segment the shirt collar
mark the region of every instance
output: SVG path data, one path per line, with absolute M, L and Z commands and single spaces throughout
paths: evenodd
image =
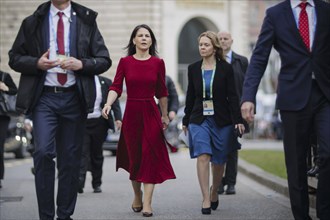
M 292 9 L 294 9 L 298 7 L 300 6 L 298 5 L 302 2 L 299 0 L 290 0 L 291 5 Z M 308 0 L 306 1 L 310 6 L 314 7 L 314 1 L 312 0 Z
M 53 4 L 51 4 L 50 9 L 50 13 L 52 17 L 56 16 L 57 14 L 60 10 L 56 8 Z M 62 11 L 67 18 L 70 18 L 71 16 L 71 4 L 69 4 L 69 5 L 66 9 L 62 10 Z
M 232 59 L 232 50 L 230 50 L 225 56 L 226 60 L 229 60 L 231 63 Z

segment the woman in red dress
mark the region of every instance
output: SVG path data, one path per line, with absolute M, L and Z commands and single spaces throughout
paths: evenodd
M 134 212 L 138 212 L 142 211 L 144 217 L 148 217 L 152 216 L 151 200 L 155 184 L 159 184 L 167 180 L 176 178 L 170 162 L 163 130 L 167 128 L 169 121 L 167 109 L 167 98 L 168 94 L 165 83 L 165 65 L 163 60 L 157 57 L 156 39 L 151 29 L 146 24 L 136 26 L 131 35 L 129 43 L 127 47 L 127 56 L 121 59 L 118 65 L 116 75 L 113 83 L 109 90 L 107 102 L 102 111 L 103 117 L 107 118 L 112 105 L 116 98 L 121 96 L 124 78 L 127 89 L 127 101 L 123 121 L 122 129 L 117 152 L 117 161 L 116 170 L 122 168 L 129 172 L 135 196 L 133 201 L 132 208 Z M 161 110 L 161 117 L 158 108 L 155 102 L 154 97 L 158 98 Z M 141 183 L 143 183 L 144 191 L 144 196 L 142 201 Z

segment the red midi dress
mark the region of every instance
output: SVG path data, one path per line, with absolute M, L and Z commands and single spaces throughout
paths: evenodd
M 157 184 L 169 179 L 174 179 L 176 178 L 170 162 L 165 139 L 162 127 L 161 116 L 155 101 L 154 97 L 159 98 L 164 97 L 168 95 L 165 83 L 165 66 L 163 60 L 153 56 L 147 60 L 137 60 L 132 56 L 128 56 L 121 59 L 118 65 L 116 75 L 110 89 L 116 92 L 120 98 L 122 91 L 124 78 L 126 83 L 127 99 L 121 133 L 118 145 L 117 154 L 116 170 L 122 168 L 130 173 L 130 180 L 134 180 L 139 182 Z

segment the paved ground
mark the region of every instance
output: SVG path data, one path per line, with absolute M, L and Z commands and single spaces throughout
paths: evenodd
M 184 149 L 175 154 L 170 154 L 171 161 L 177 176 L 177 180 L 170 180 L 156 187 L 153 200 L 153 207 L 154 215 L 151 219 L 221 219 L 236 220 L 240 219 L 249 220 L 257 220 L 270 219 L 272 220 L 293 219 L 291 212 L 288 198 L 270 188 L 264 186 L 264 184 L 257 180 L 257 181 L 242 172 L 238 172 L 237 195 L 221 195 L 219 198 L 220 202 L 219 209 L 215 211 L 209 216 L 202 215 L 200 211 L 201 205 L 201 197 L 196 172 L 196 160 L 190 160 L 188 150 Z M 132 200 L 132 189 L 126 172 L 122 170 L 115 172 L 115 157 L 106 155 L 105 159 L 103 183 L 103 192 L 99 194 L 92 193 L 89 174 L 86 184 L 85 193 L 79 194 L 76 209 L 73 218 L 82 220 L 113 219 L 144 219 L 140 213 L 133 213 L 130 207 Z M 33 220 L 38 218 L 37 211 L 37 206 L 34 187 L 34 178 L 30 171 L 32 160 L 29 158 L 25 160 L 6 159 L 6 174 L 3 188 L 1 189 L 0 210 L 0 220 Z M 244 142 L 243 147 L 250 148 L 262 145 L 266 147 L 275 146 L 279 145 L 274 143 L 248 142 Z M 249 165 L 240 160 L 240 166 L 244 166 L 248 168 Z M 312 208 L 311 213 L 315 216 L 315 212 Z M 249 167 L 253 171 L 256 167 Z

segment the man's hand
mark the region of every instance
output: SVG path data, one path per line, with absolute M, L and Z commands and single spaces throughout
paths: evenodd
M 176 115 L 175 111 L 170 111 L 168 115 L 169 116 L 169 120 L 172 121 L 176 116 Z
M 0 81 L 0 91 L 9 91 L 9 87 L 3 82 Z
M 247 121 L 248 123 L 252 123 L 254 119 L 254 109 L 255 107 L 253 102 L 244 102 L 241 107 L 241 112 L 243 119 Z
M 52 61 L 48 59 L 50 50 L 46 50 L 48 51 L 44 53 L 39 59 L 37 64 L 37 68 L 42 70 L 46 70 L 45 71 L 55 67 L 59 64 L 57 59 Z
M 67 70 L 76 71 L 82 69 L 83 65 L 82 62 L 74 57 L 69 57 L 65 59 L 60 63 L 60 67 L 63 69 Z
M 169 124 L 169 118 L 166 114 L 165 116 L 162 116 L 161 119 L 163 126 L 163 130 L 166 130 Z
M 115 122 L 117 130 L 121 130 L 122 125 L 122 121 L 120 120 L 116 120 Z

